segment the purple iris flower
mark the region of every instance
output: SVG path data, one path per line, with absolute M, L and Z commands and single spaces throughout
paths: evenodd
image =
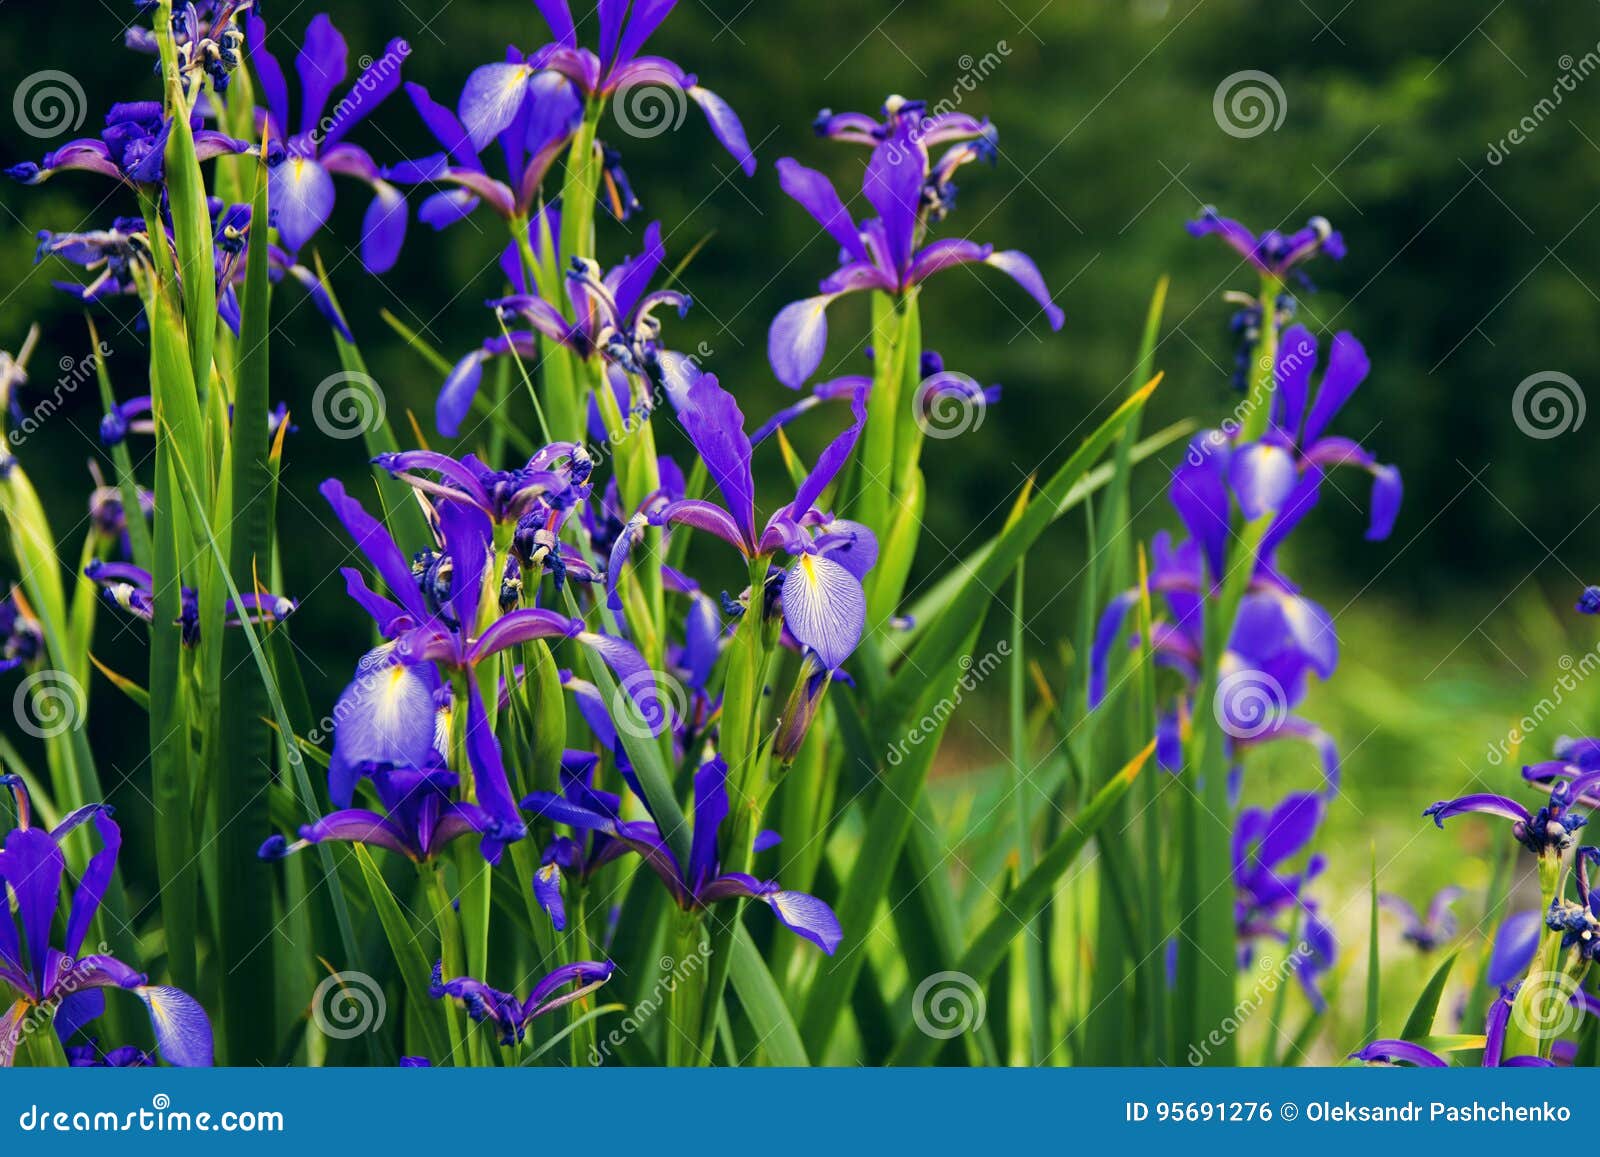
M 376 194 L 364 217 L 361 259 L 370 272 L 384 273 L 396 263 L 407 227 L 406 199 L 363 148 L 343 141 L 346 134 L 399 88 L 402 63 L 411 50 L 403 39 L 390 40 L 382 56 L 372 62 L 325 116 L 333 91 L 347 79 L 347 44 L 325 13 L 313 17 L 295 62 L 300 84 L 300 127 L 291 133 L 289 88 L 282 67 L 266 46 L 266 24 L 253 12 L 246 18 L 250 52 L 266 103 L 268 191 L 273 220 L 286 251 L 295 255 L 327 221 L 335 204 L 334 174 L 364 181 Z
M 9 986 L 16 998 L 0 1016 L 0 1067 L 11 1065 L 30 1017 L 43 1008 L 63 1041 L 105 1012 L 105 988 L 131 990 L 147 1007 L 160 1055 L 172 1065 L 209 1067 L 213 1058 L 212 1030 L 206 1012 L 192 997 L 173 987 L 149 984 L 145 976 L 119 960 L 103 954 L 80 954 L 113 876 L 123 837 L 109 807 L 91 804 L 68 815 L 52 832 L 34 826 L 26 789 L 18 777 L 4 775 L 0 784 L 10 789 L 16 801 L 19 826 L 7 835 L 0 856 L 0 901 L 9 891 L 9 902 L 0 902 L 0 990 Z M 74 886 L 68 881 L 62 842 L 75 828 L 91 823 L 101 844 Z M 60 949 L 51 944 L 51 925 L 59 909 L 68 912 Z
M 1505 1035 L 1511 1012 L 1515 990 L 1507 988 L 1502 990 L 1487 1015 L 1485 1029 L 1485 1046 L 1482 1059 L 1482 1067 L 1554 1067 L 1554 1061 L 1534 1056 L 1503 1057 Z M 1350 1056 L 1354 1059 L 1375 1065 L 1426 1067 L 1449 1067 L 1449 1061 L 1444 1057 L 1420 1045 L 1401 1040 L 1387 1039 L 1375 1041 Z
M 1578 612 L 1589 615 L 1600 614 L 1600 586 L 1589 585 L 1583 590 L 1575 607 Z
M 623 821 L 614 797 L 595 792 L 575 777 L 568 777 L 564 794 L 537 792 L 522 800 L 522 807 L 536 815 L 583 832 L 596 832 L 634 852 L 663 880 L 679 906 L 687 910 L 703 909 L 718 901 L 740 897 L 758 900 L 768 905 L 783 925 L 831 955 L 842 940 L 842 931 L 834 913 L 823 901 L 806 893 L 786 891 L 775 882 L 763 881 L 744 873 L 721 873 L 718 835 L 730 809 L 727 787 L 728 767 L 719 756 L 704 763 L 695 773 L 693 824 L 690 855 L 686 867 L 680 864 L 664 840 L 655 821 Z
M 29 665 L 44 653 L 44 638 L 42 626 L 27 610 L 17 588 L 13 587 L 0 602 L 0 673 Z
M 692 385 L 669 393 L 684 428 L 724 498 L 725 507 L 702 499 L 679 499 L 636 514 L 614 546 L 607 568 L 607 583 L 614 605 L 624 563 L 646 525 L 689 525 L 725 540 L 751 562 L 783 551 L 795 560 L 783 576 L 779 595 L 785 625 L 801 645 L 816 654 L 828 671 L 840 667 L 859 643 L 865 624 L 867 606 L 862 581 L 877 559 L 877 542 L 871 531 L 860 524 L 834 519 L 815 505 L 853 451 L 865 421 L 865 403 L 859 398 L 853 403 L 854 423 L 825 448 L 792 499 L 757 530 L 750 444 L 736 400 L 711 375 L 694 371 Z M 763 592 L 751 591 L 752 609 L 761 614 Z
M 1243 258 L 1264 275 L 1283 280 L 1298 266 L 1319 253 L 1340 261 L 1346 252 L 1342 236 L 1321 216 L 1311 218 L 1305 227 L 1291 234 L 1270 230 L 1258 236 L 1238 222 L 1221 216 L 1212 206 L 1203 208 L 1198 218 L 1187 223 L 1186 228 L 1192 236 L 1218 235 Z
M 432 663 L 449 672 L 467 672 L 512 646 L 539 639 L 570 639 L 591 649 L 616 672 L 624 688 L 641 689 L 652 684 L 647 663 L 624 641 L 588 630 L 582 622 L 545 609 L 523 609 L 504 614 L 479 631 L 480 603 L 492 554 L 492 526 L 488 515 L 476 506 L 442 500 L 437 509 L 441 550 L 421 553 L 410 566 L 386 529 L 331 479 L 320 488 L 338 518 L 386 586 L 389 598 L 371 591 L 359 569 L 343 568 L 348 593 L 374 618 L 384 636 L 396 641 L 387 661 L 408 668 Z M 365 752 L 385 746 L 411 755 L 433 740 L 434 713 L 423 716 L 400 705 L 419 701 L 425 677 L 409 670 L 403 674 L 390 674 L 391 690 L 375 705 L 364 702 L 360 676 L 346 691 L 335 710 L 336 717 L 358 719 L 360 755 L 344 759 L 345 768 L 375 757 Z M 523 830 L 510 789 L 499 745 L 492 730 L 477 679 L 468 676 L 466 745 L 478 802 L 501 826 L 498 836 L 506 843 L 519 838 Z M 659 708 L 641 707 L 647 721 L 657 720 Z M 407 765 L 422 766 L 427 760 L 415 759 Z
M 185 93 L 189 94 L 193 75 L 203 70 L 217 93 L 226 92 L 234 71 L 241 62 L 245 38 L 236 23 L 254 7 L 255 0 L 192 0 L 186 3 L 174 3 L 171 30 Z M 135 25 L 124 30 L 124 45 L 135 51 L 152 57 L 159 54 L 159 42 L 153 29 Z M 143 15 L 153 14 L 156 4 L 141 0 L 137 5 Z
M 1310 1000 L 1319 1009 L 1326 1007 L 1316 979 L 1332 965 L 1337 952 L 1332 929 L 1305 893 L 1306 886 L 1322 872 L 1326 862 L 1320 854 L 1311 853 L 1300 870 L 1286 870 L 1286 866 L 1308 850 L 1322 821 L 1326 800 L 1317 793 L 1293 793 L 1269 812 L 1259 808 L 1245 808 L 1237 816 L 1232 843 L 1233 874 L 1236 890 L 1236 925 L 1241 947 L 1241 965 L 1249 964 L 1253 940 L 1268 939 L 1289 944 L 1292 931 L 1299 936 L 1290 965 Z M 1285 914 L 1290 916 L 1288 930 L 1281 923 Z
M 1214 484 L 1196 480 L 1200 474 L 1223 474 L 1246 518 L 1253 519 L 1270 513 L 1278 516 L 1265 549 L 1278 542 L 1317 502 L 1326 470 L 1353 465 L 1373 475 L 1368 541 L 1381 541 L 1390 535 L 1403 497 L 1402 481 L 1397 467 L 1382 464 L 1354 439 L 1327 433 L 1329 424 L 1369 374 L 1370 364 L 1360 342 L 1344 331 L 1334 337 L 1320 384 L 1312 396 L 1310 378 L 1318 357 L 1318 340 L 1302 325 L 1284 332 L 1278 350 L 1271 426 L 1257 443 L 1239 446 L 1220 430 L 1201 435 L 1195 444 L 1205 446 L 1204 459 L 1196 464 L 1194 451 L 1180 472 L 1172 497 L 1192 526 L 1204 526 L 1215 543 L 1227 519 L 1227 498 Z
M 67 233 L 39 232 L 35 261 L 54 256 L 98 275 L 88 284 L 60 281 L 53 284 L 87 303 L 139 292 L 135 267 L 151 263 L 150 240 L 143 218 L 118 217 L 108 229 Z M 214 233 L 214 252 L 219 315 L 237 335 L 240 319 L 236 287 L 245 277 L 244 255 L 251 212 L 249 205 L 226 205 L 213 197 L 209 203 Z M 351 341 L 350 331 L 319 278 L 279 246 L 268 246 L 269 277 L 276 283 L 289 276 L 308 293 L 316 309 L 341 336 Z M 163 242 L 175 253 L 171 222 L 163 220 Z
M 107 603 L 148 622 L 154 621 L 153 579 L 149 572 L 133 564 L 94 560 L 85 569 L 84 574 L 102 587 L 102 595 Z M 285 619 L 298 608 L 295 600 L 265 592 L 253 592 L 241 595 L 241 600 L 227 599 L 224 612 L 226 625 L 237 626 L 246 618 L 252 623 L 265 624 Z M 185 646 L 198 646 L 200 635 L 198 591 L 184 586 L 181 592 L 179 624 Z
M 100 137 L 74 139 L 49 154 L 38 163 L 27 162 L 8 167 L 7 174 L 27 186 L 41 183 L 60 171 L 90 171 L 134 187 L 160 184 L 164 178 L 164 153 L 171 126 L 159 101 L 115 103 L 110 110 Z M 191 120 L 196 155 L 200 161 L 248 152 L 253 146 L 223 133 L 202 128 L 198 113 Z
M 596 262 L 575 256 L 566 276 L 567 305 L 576 320 L 569 322 L 561 307 L 530 292 L 514 249 L 501 265 L 518 293 L 489 303 L 505 322 L 529 326 L 489 340 L 457 362 L 441 388 L 436 410 L 437 428 L 448 438 L 456 435 L 480 386 L 484 363 L 496 356 L 536 357 L 539 336 L 561 344 L 582 359 L 603 357 L 609 365 L 639 377 L 664 367 L 658 309 L 671 308 L 682 316 L 692 304 L 688 295 L 673 290 L 647 290 L 665 259 L 659 222 L 646 228 L 643 251 L 602 275 Z M 625 400 L 624 413 L 635 414 L 649 405 L 648 399 L 628 400 L 625 379 L 619 383 Z
M 822 362 L 827 342 L 826 310 L 836 299 L 850 293 L 876 290 L 899 297 L 938 272 L 966 263 L 994 266 L 1017 281 L 1042 307 L 1053 330 L 1059 330 L 1065 322 L 1033 260 L 1017 250 L 996 252 L 992 246 L 957 237 L 925 242 L 929 203 L 923 193 L 928 175 L 927 155 L 908 127 L 902 127 L 894 137 L 876 148 L 863 178 L 862 193 L 878 216 L 858 223 L 849 213 L 830 179 L 788 157 L 777 162 L 783 190 L 803 206 L 842 248 L 842 265 L 820 284 L 820 295 L 792 303 L 777 314 L 769 333 L 769 359 L 780 382 L 798 390 Z
M 1380 894 L 1379 903 L 1385 909 L 1399 917 L 1402 922 L 1401 936 L 1424 953 L 1434 951 L 1450 940 L 1456 934 L 1458 923 L 1451 906 L 1463 893 L 1463 888 L 1450 885 L 1437 892 L 1431 901 L 1424 917 L 1408 900 L 1393 894 Z
M 405 90 L 427 127 L 446 152 L 441 161 L 418 162 L 416 176 L 457 187 L 430 195 L 419 208 L 418 217 L 438 231 L 467 217 L 482 203 L 504 219 L 528 221 L 534 215 L 544 180 L 552 165 L 568 147 L 574 131 L 582 118 L 582 104 L 571 84 L 557 73 L 536 73 L 529 81 L 522 104 L 507 127 L 497 134 L 509 179 L 504 181 L 490 175 L 481 156 L 485 146 L 476 144 L 454 112 L 433 100 L 424 86 L 408 82 Z M 523 57 L 512 49 L 515 64 Z
M 1221 712 L 1228 743 L 1235 755 L 1251 744 L 1292 737 L 1310 743 L 1321 755 L 1328 794 L 1337 791 L 1341 759 L 1330 735 L 1292 712 L 1306 694 L 1310 675 L 1330 678 L 1338 662 L 1338 639 L 1330 616 L 1320 605 L 1302 595 L 1275 571 L 1259 565 L 1239 605 L 1226 652 L 1218 662 L 1218 688 L 1215 706 Z M 1188 690 L 1198 686 L 1203 655 L 1203 621 L 1209 584 L 1203 571 L 1201 546 L 1191 539 L 1174 545 L 1170 534 L 1162 530 L 1152 541 L 1149 589 L 1164 602 L 1167 614 L 1152 621 L 1151 649 L 1155 663 L 1176 672 Z M 1107 696 L 1109 656 L 1141 594 L 1134 588 L 1113 598 L 1097 625 L 1089 660 L 1088 706 L 1098 707 Z M 1158 743 L 1158 759 L 1170 772 L 1181 769 L 1180 717 L 1193 714 L 1192 692 L 1186 690 L 1179 705 L 1166 712 Z
M 586 100 L 615 97 L 619 117 L 657 115 L 663 110 L 644 107 L 650 99 L 635 89 L 658 88 L 680 91 L 702 108 L 717 141 L 732 155 L 747 176 L 754 174 L 756 162 L 739 119 L 729 105 L 674 62 L 659 56 L 640 55 L 647 41 L 674 8 L 678 0 L 598 0 L 599 53 L 579 47 L 575 25 L 567 0 L 534 0 L 556 40 L 525 57 L 479 67 L 469 76 L 461 96 L 458 115 L 474 146 L 481 150 L 514 123 L 532 96 L 546 90 L 548 82 L 539 76 L 546 71 L 560 75 Z
M 498 822 L 476 804 L 457 802 L 452 794 L 459 784 L 458 776 L 440 764 L 428 767 L 408 768 L 369 764 L 358 770 L 372 783 L 384 810 L 383 814 L 364 808 L 344 808 L 301 828 L 294 844 L 279 834 L 269 838 L 259 850 L 260 859 L 276 860 L 315 844 L 331 842 L 357 844 L 387 850 L 419 864 L 430 862 L 455 840 L 468 835 L 481 835 L 483 856 L 492 864 L 498 864 L 503 846 Z
M 923 194 L 928 220 L 938 223 L 955 207 L 957 189 L 952 178 L 962 166 L 980 160 L 993 164 L 998 158 L 998 131 L 989 121 L 956 111 L 928 113 L 926 102 L 891 95 L 883 106 L 881 120 L 861 113 L 835 113 L 827 108 L 817 115 L 813 127 L 818 136 L 874 148 L 903 133 L 924 155 L 926 171 Z M 936 163 L 931 157 L 931 150 L 940 146 L 949 146 Z
M 524 1000 L 490 987 L 481 981 L 467 977 L 443 980 L 442 962 L 435 965 L 430 990 L 435 1000 L 448 998 L 459 1001 L 474 1022 L 492 1024 L 498 1032 L 501 1043 L 508 1046 L 521 1043 L 531 1022 L 538 1017 L 579 1000 L 608 981 L 616 970 L 612 962 L 582 961 L 561 966 L 540 980 Z M 576 986 L 568 991 L 559 992 L 570 985 Z

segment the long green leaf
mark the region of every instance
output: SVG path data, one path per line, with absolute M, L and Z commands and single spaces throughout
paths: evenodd
M 1004 958 L 1010 944 L 1052 897 L 1060 879 L 1130 789 L 1140 771 L 1155 749 L 1153 740 L 1113 778 L 1070 823 L 1070 827 L 1040 859 L 1037 867 L 1027 875 L 963 954 L 955 969 L 981 986 Z M 936 1054 L 943 1040 L 923 1032 L 913 1025 L 902 1037 L 889 1063 L 899 1065 L 925 1064 Z
M 1416 1040 L 1431 1034 L 1445 987 L 1459 953 L 1451 953 L 1435 970 L 1413 1008 L 1401 1033 L 1401 1040 Z

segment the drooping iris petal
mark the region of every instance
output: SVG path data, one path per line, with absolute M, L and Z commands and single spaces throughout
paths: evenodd
M 1503 921 L 1495 934 L 1488 964 L 1485 973 L 1485 981 L 1496 988 L 1513 983 L 1525 974 L 1537 952 L 1540 938 L 1545 928 L 1542 914 L 1535 909 L 1512 914 Z
M 1523 805 L 1508 797 L 1489 793 L 1474 793 L 1452 800 L 1440 801 L 1425 809 L 1424 816 L 1431 816 L 1442 829 L 1444 819 L 1458 815 L 1476 812 L 1494 815 L 1515 821 L 1528 821 L 1532 817 Z
M 1380 465 L 1374 469 L 1370 505 L 1369 526 L 1365 537 L 1370 541 L 1383 541 L 1391 535 L 1403 498 L 1403 486 L 1400 473 L 1397 467 L 1390 465 Z
M 785 575 L 781 597 L 785 623 L 798 641 L 815 652 L 827 668 L 834 669 L 842 665 L 858 644 L 865 626 L 866 602 L 861 582 L 842 565 L 826 557 L 807 554 L 801 556 Z
M 828 337 L 827 310 L 838 294 L 824 294 L 794 302 L 783 308 L 775 318 L 769 330 L 768 349 L 769 360 L 779 381 L 792 389 L 800 389 L 817 369 L 825 355 Z
M 691 85 L 685 89 L 686 93 L 704 112 L 714 137 L 736 161 L 747 178 L 755 173 L 757 163 L 740 120 L 730 105 L 714 93 L 698 85 Z
M 269 170 L 269 195 L 272 221 L 278 229 L 284 246 L 291 252 L 297 252 L 325 223 L 332 211 L 335 199 L 335 190 L 331 175 L 315 160 L 301 156 L 291 156 Z
M 1279 511 L 1295 489 L 1298 477 L 1294 457 L 1285 448 L 1269 443 L 1256 443 L 1239 449 L 1230 457 L 1229 480 L 1246 520 L 1254 520 Z
M 842 928 L 834 912 L 825 902 L 807 893 L 780 890 L 762 897 L 785 927 L 813 943 L 831 956 L 843 939 Z
M 1087 704 L 1090 710 L 1100 705 L 1106 696 L 1109 657 L 1127 614 L 1138 602 L 1138 591 L 1130 591 L 1119 595 L 1110 602 L 1102 614 L 1096 628 L 1089 659 Z
M 436 716 L 433 690 L 420 668 L 396 660 L 391 648 L 381 647 L 364 657 L 358 675 L 347 687 L 334 707 L 334 747 L 329 768 L 329 795 L 337 807 L 349 807 L 362 765 L 417 767 L 428 765 L 434 753 Z
M 363 264 L 369 272 L 381 274 L 391 269 L 397 260 L 405 238 L 408 220 L 407 202 L 403 194 L 391 184 L 380 181 L 375 186 L 375 195 L 366 212 L 363 223 L 361 250 Z
M 169 1064 L 181 1067 L 209 1067 L 214 1063 L 214 1047 L 212 1027 L 204 1009 L 194 998 L 176 988 L 165 986 L 142 986 L 134 990 L 148 1008 L 159 1052 Z
M 488 355 L 480 348 L 468 354 L 455 365 L 441 387 L 436 406 L 436 425 L 440 434 L 446 437 L 457 436 L 481 384 L 483 366 Z
M 1004 251 L 991 254 L 984 263 L 998 269 L 1010 276 L 1030 294 L 1043 310 L 1053 331 L 1061 331 L 1065 320 L 1064 312 L 1055 304 L 1041 273 L 1031 258 L 1019 251 Z
M 533 73 L 528 65 L 516 63 L 495 63 L 481 66 L 470 74 L 463 89 L 458 109 L 460 123 L 466 130 L 475 149 L 481 152 L 503 131 L 511 125 L 528 93 L 528 85 Z

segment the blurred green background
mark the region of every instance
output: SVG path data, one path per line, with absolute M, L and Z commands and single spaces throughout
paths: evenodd
M 700 351 L 758 419 L 790 399 L 765 366 L 768 321 L 833 266 L 832 245 L 778 189 L 772 161 L 794 154 L 853 190 L 864 154 L 812 138 L 818 108 L 875 110 L 888 93 L 954 101 L 1001 127 L 999 165 L 963 171 L 961 204 L 945 230 L 1032 253 L 1067 311 L 1067 328 L 1052 336 L 1026 296 L 1001 276 L 945 275 L 924 296 L 926 338 L 954 367 L 1005 390 L 978 430 L 927 449 L 931 502 L 922 563 L 929 579 L 990 534 L 1028 475 L 1052 467 L 1124 392 L 1147 299 L 1160 275 L 1173 279 L 1156 364 L 1167 373 L 1148 426 L 1187 416 L 1214 423 L 1234 405 L 1225 291 L 1253 283 L 1220 243 L 1188 239 L 1181 224 L 1207 202 L 1261 230 L 1324 214 L 1346 235 L 1349 259 L 1312 267 L 1320 292 L 1301 301 L 1300 318 L 1317 330 L 1351 329 L 1366 344 L 1375 369 L 1339 425 L 1404 472 L 1407 500 L 1390 542 L 1365 544 L 1365 476 L 1340 476 L 1293 545 L 1289 569 L 1337 618 L 1345 659 L 1333 684 L 1314 690 L 1305 713 L 1333 731 L 1347 754 L 1345 801 L 1330 814 L 1328 898 L 1349 951 L 1364 944 L 1362 887 L 1372 846 L 1387 884 L 1420 900 L 1448 879 L 1482 885 L 1484 827 L 1424 831 L 1421 807 L 1470 786 L 1510 782 L 1484 755 L 1594 640 L 1569 606 L 1596 566 L 1589 467 L 1600 418 L 1551 438 L 1530 438 L 1513 419 L 1513 392 L 1531 374 L 1559 371 L 1586 389 L 1599 381 L 1600 7 L 1591 2 L 1135 0 L 1117 3 L 1062 0 L 684 0 L 651 47 L 681 63 L 739 110 L 762 164 L 753 181 L 739 176 L 691 108 L 679 132 L 641 140 L 610 131 L 646 208 L 629 226 L 603 225 L 606 264 L 635 249 L 644 222 L 662 220 L 674 260 L 704 242 L 682 279 L 697 308 L 668 332 L 675 347 Z M 501 226 L 484 213 L 440 236 L 415 222 L 400 265 L 383 279 L 364 275 L 351 249 L 367 199 L 345 182 L 334 224 L 316 240 L 399 430 L 409 409 L 428 432 L 438 378 L 379 318 L 389 309 L 453 360 L 491 332 Z M 315 486 L 330 473 L 359 474 L 358 443 L 329 440 L 305 419 L 315 386 L 339 367 L 325 328 L 292 288 L 279 293 L 275 390 L 303 419 L 290 447 L 280 514 L 291 594 L 306 600 L 296 632 L 315 702 L 330 703 L 367 639 L 328 570 L 344 548 L 327 529 Z M 438 5 L 276 2 L 268 8 L 277 55 L 287 63 L 311 14 L 326 6 L 359 57 L 402 35 L 413 48 L 404 72 L 451 105 L 470 68 L 545 39 L 527 0 L 454 0 Z M 31 267 L 35 231 L 94 227 L 133 207 L 125 194 L 93 176 L 65 175 L 38 189 L 0 186 L 0 346 L 14 349 L 32 320 L 44 327 L 34 386 L 49 393 L 56 363 L 88 350 L 81 312 L 49 282 L 72 271 Z M 0 63 L 13 81 L 46 67 L 69 72 L 86 92 L 88 132 L 112 101 L 153 97 L 151 62 L 119 47 L 131 3 L 0 6 Z M 18 450 L 76 558 L 99 408 L 92 387 L 67 395 L 64 410 Z M 1082 540 L 1069 518 L 1030 561 L 1028 605 L 1034 652 L 1057 685 L 1077 613 Z M 1245 69 L 1269 73 L 1283 93 L 1278 127 L 1245 138 L 1223 131 L 1213 107 L 1220 85 Z M 352 134 L 383 163 L 432 150 L 403 96 Z M 980 705 L 957 729 L 944 770 L 953 775 L 994 763 L 1005 746 L 997 686 L 995 711 Z M 103 324 L 120 393 L 146 393 L 134 309 L 115 302 Z M 136 748 L 119 748 L 115 695 L 97 685 L 95 740 L 113 782 L 143 774 Z M 1593 730 L 1595 689 L 1582 686 L 1527 741 L 1541 755 L 1556 735 Z M 836 308 L 830 353 L 838 369 L 859 370 L 864 309 Z M 1137 503 L 1146 532 L 1173 522 L 1161 494 L 1166 464 L 1143 469 Z M 114 668 L 138 670 L 141 634 L 108 621 L 98 650 Z M 37 141 L 0 110 L 0 156 L 31 160 L 65 140 Z M 1265 795 L 1308 780 L 1304 757 L 1281 754 L 1252 783 Z M 797 443 L 812 448 L 835 428 L 832 415 L 795 428 Z

